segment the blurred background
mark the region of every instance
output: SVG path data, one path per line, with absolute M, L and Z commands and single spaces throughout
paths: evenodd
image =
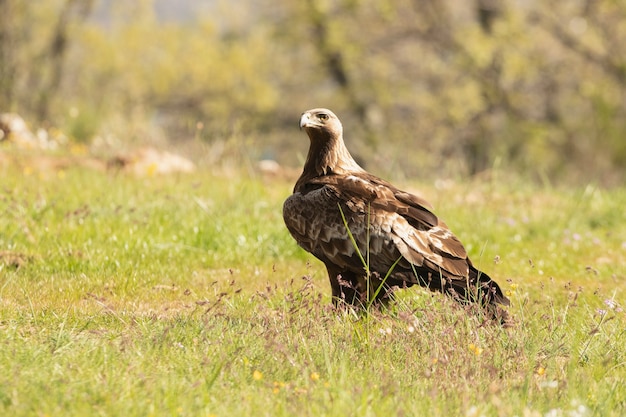
M 556 2 L 525 0 L 117 0 L 0 0 L 0 113 L 16 113 L 33 129 L 86 147 L 91 152 L 150 144 L 178 150 L 200 164 L 216 164 L 243 157 L 246 161 L 274 160 L 284 167 L 301 167 L 309 141 L 296 127 L 302 111 L 314 107 L 330 107 L 343 121 L 347 145 L 368 170 L 392 178 L 463 178 L 503 172 L 553 184 L 622 184 L 626 175 L 626 0 L 575 0 Z

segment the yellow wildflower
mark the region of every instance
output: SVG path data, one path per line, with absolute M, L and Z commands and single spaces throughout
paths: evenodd
M 477 356 L 479 356 L 481 353 L 482 355 L 483 349 L 482 348 L 475 345 L 476 344 L 471 343 L 470 345 L 469 343 L 469 350 L 475 354 Z
M 157 172 L 159 167 L 158 167 L 157 163 L 153 163 L 155 162 L 151 163 L 146 167 L 146 172 L 148 176 L 154 176 Z
M 281 389 L 285 387 L 285 383 L 277 381 L 274 381 L 273 386 L 272 392 L 275 394 L 277 394 L 279 393 Z
M 509 289 L 505 291 L 505 295 L 508 297 L 514 297 L 519 286 L 517 286 L 519 285 L 514 283 L 510 285 L 510 289 Z

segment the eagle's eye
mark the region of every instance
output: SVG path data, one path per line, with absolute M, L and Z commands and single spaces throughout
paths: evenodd
M 318 115 L 318 117 L 321 121 L 325 121 L 328 120 L 329 117 L 328 114 L 322 113 Z

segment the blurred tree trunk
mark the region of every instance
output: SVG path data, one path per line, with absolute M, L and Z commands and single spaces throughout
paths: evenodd
M 314 43 L 317 51 L 329 75 L 337 84 L 348 100 L 350 106 L 355 113 L 362 126 L 367 142 L 373 145 L 377 142 L 370 120 L 370 109 L 367 102 L 358 94 L 358 87 L 353 81 L 345 65 L 343 52 L 339 46 L 333 44 L 330 39 L 330 32 L 329 23 L 335 18 L 321 8 L 318 0 L 308 0 L 307 4 L 309 12 L 308 17 L 313 30 Z
M 493 25 L 496 19 L 501 15 L 502 11 L 501 0 L 476 0 L 476 6 L 475 4 L 477 18 L 482 30 L 487 34 L 491 34 L 493 29 Z
M 11 111 L 13 107 L 15 74 L 16 70 L 15 55 L 16 48 L 14 39 L 15 33 L 14 23 L 15 19 L 14 0 L 0 0 L 0 112 Z
M 65 64 L 65 57 L 67 52 L 69 36 L 70 26 L 73 20 L 83 20 L 87 18 L 91 12 L 94 4 L 94 0 L 67 0 L 60 11 L 56 25 L 47 51 L 50 74 L 46 81 L 40 86 L 38 99 L 35 107 L 35 111 L 37 119 L 42 122 L 48 120 L 50 116 L 51 105 L 60 88 Z

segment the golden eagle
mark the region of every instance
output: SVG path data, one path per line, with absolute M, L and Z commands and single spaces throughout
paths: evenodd
M 460 302 L 476 302 L 483 305 L 510 304 L 498 285 L 488 275 L 474 267 L 460 241 L 430 209 L 430 205 L 421 198 L 397 188 L 386 181 L 368 173 L 356 163 L 344 144 L 342 124 L 335 114 L 328 109 L 318 108 L 303 112 L 299 126 L 305 130 L 310 140 L 310 146 L 302 174 L 296 182 L 293 194 L 286 199 L 283 208 L 283 217 L 288 230 L 300 246 L 323 262 L 326 266 L 330 280 L 334 305 L 342 303 L 365 306 L 372 302 L 383 302 L 390 298 L 394 289 L 419 285 L 448 294 Z

